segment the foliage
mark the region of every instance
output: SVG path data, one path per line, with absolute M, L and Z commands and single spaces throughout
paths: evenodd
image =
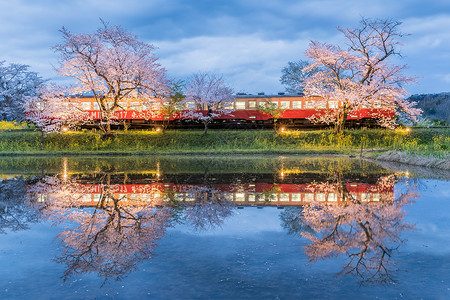
M 312 41 L 305 54 L 312 62 L 304 71 L 311 71 L 318 68 L 316 73 L 305 79 L 305 94 L 313 96 L 319 96 L 339 102 L 339 107 L 324 114 L 314 116 L 317 122 L 335 124 L 335 132 L 342 132 L 348 114 L 359 106 L 372 107 L 380 106 L 388 110 L 394 110 L 398 116 L 407 116 L 415 121 L 421 111 L 405 98 L 406 92 L 403 86 L 415 80 L 403 74 L 406 65 L 395 65 L 388 61 L 398 54 L 397 46 L 401 43 L 397 40 L 405 35 L 399 31 L 400 22 L 391 20 L 373 20 L 362 18 L 359 28 L 351 29 L 338 28 L 344 35 L 348 48 L 341 48 L 340 46 Z M 378 116 L 380 125 L 391 128 L 395 125 L 395 119 Z
M 423 115 L 427 118 L 433 120 L 438 124 L 432 124 L 435 126 L 445 126 L 450 123 L 450 93 L 441 93 L 439 94 L 429 94 L 413 95 L 409 97 L 409 100 L 417 102 L 417 106 L 423 110 Z
M 6 66 L 4 61 L 0 61 L 0 120 L 13 120 L 20 121 L 25 119 L 25 112 L 23 106 L 26 98 L 36 96 L 38 93 L 39 87 L 43 84 L 44 80 L 35 72 L 31 72 L 28 65 L 18 64 L 11 64 Z
M 277 122 L 278 118 L 282 115 L 285 110 L 284 108 L 279 107 L 277 103 L 267 100 L 264 103 L 257 105 L 256 109 L 271 116 L 273 120 L 274 124 L 274 130 L 277 130 Z
M 194 102 L 196 107 L 187 111 L 185 115 L 186 117 L 200 120 L 204 125 L 204 133 L 206 134 L 208 129 L 208 125 L 212 120 L 214 118 L 231 112 L 231 110 L 227 109 L 227 105 L 232 103 L 235 99 L 232 88 L 227 85 L 224 80 L 223 77 L 213 73 L 195 73 L 192 77 L 187 87 L 186 94 L 186 102 Z
M 304 89 L 304 82 L 306 78 L 308 78 L 317 72 L 316 68 L 308 71 L 306 69 L 310 64 L 308 61 L 300 60 L 299 61 L 289 62 L 287 66 L 283 67 L 281 71 L 282 75 L 280 79 L 281 84 L 286 85 L 286 92 L 294 94 L 299 93 L 303 93 Z
M 120 102 L 129 100 L 142 103 L 148 103 L 161 98 L 168 94 L 167 83 L 164 70 L 158 62 L 158 58 L 154 54 L 154 47 L 149 44 L 142 42 L 119 26 L 111 26 L 103 22 L 103 27 L 99 28 L 94 34 L 74 34 L 63 27 L 61 31 L 63 38 L 63 43 L 54 46 L 55 51 L 61 55 L 60 64 L 58 71 L 61 75 L 75 78 L 76 84 L 68 94 L 82 94 L 91 93 L 98 103 L 102 119 L 102 128 L 106 134 L 111 134 L 111 117 L 114 110 L 120 107 Z
M 185 83 L 181 80 L 173 82 L 169 88 L 170 90 L 169 98 L 168 96 L 163 102 L 160 109 L 164 119 L 170 120 L 174 114 L 181 111 L 183 107 L 183 103 L 186 99 L 186 95 L 184 93 L 184 89 Z

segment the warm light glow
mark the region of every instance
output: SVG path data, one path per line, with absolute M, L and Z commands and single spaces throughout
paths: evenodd
M 280 176 L 283 177 L 284 177 L 284 172 L 282 172 L 284 171 L 280 172 Z
M 157 131 L 155 132 L 160 132 L 161 131 L 161 127 L 160 129 L 159 127 L 155 129 Z
M 281 132 L 285 132 L 286 128 L 285 127 L 281 127 L 280 130 Z
M 69 130 L 65 125 L 63 128 L 62 126 L 62 131 L 65 132 L 67 132 Z
M 406 128 L 406 131 L 409 132 L 411 131 L 411 128 Z

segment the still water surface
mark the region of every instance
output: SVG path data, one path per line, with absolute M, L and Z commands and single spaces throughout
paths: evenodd
M 450 190 L 448 173 L 386 165 L 342 157 L 261 157 L 200 157 L 44 158 L 0 158 L 0 299 L 291 299 L 450 299 Z

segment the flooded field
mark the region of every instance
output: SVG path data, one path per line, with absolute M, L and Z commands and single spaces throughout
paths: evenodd
M 57 158 L 11 157 L 0 160 L 0 299 L 292 299 L 296 298 L 325 299 L 359 298 L 364 299 L 450 299 L 450 173 L 426 169 L 413 169 L 403 166 L 382 165 L 357 158 L 339 157 L 290 156 L 181 157 L 61 157 Z

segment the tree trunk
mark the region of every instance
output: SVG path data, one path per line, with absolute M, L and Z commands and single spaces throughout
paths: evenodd
M 347 117 L 349 111 L 346 109 L 341 112 L 339 112 L 334 128 L 334 133 L 337 134 L 341 133 L 343 132 L 345 127 L 344 127 Z
M 110 135 L 111 133 L 111 127 L 110 120 L 107 120 L 106 127 L 105 135 Z
M 42 151 L 44 148 L 44 132 L 42 127 L 41 129 L 41 145 Z
M 208 122 L 207 121 L 203 121 L 204 125 L 204 135 L 206 135 L 208 130 Z

